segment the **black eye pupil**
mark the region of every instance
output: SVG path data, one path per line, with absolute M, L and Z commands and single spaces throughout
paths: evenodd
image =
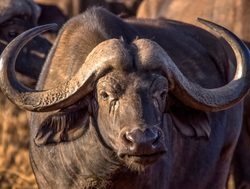
M 9 31 L 8 35 L 9 33 L 9 37 L 13 37 L 12 38 L 17 36 L 19 34 L 17 32 L 13 31 Z
M 109 96 L 106 92 L 102 92 L 101 95 L 103 99 L 107 99 Z
M 161 98 L 165 98 L 166 96 L 166 92 L 164 91 L 162 92 L 161 92 L 160 96 Z

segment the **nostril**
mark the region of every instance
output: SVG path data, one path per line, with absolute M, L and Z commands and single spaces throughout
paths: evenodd
M 131 133 L 127 131 L 126 131 L 123 136 L 123 139 L 125 143 L 130 144 L 134 143 L 134 138 L 133 138 Z
M 154 128 L 150 129 L 148 128 L 144 130 L 139 129 L 135 129 L 131 131 L 127 131 L 122 135 L 124 143 L 126 144 L 133 145 L 147 145 L 151 146 L 151 145 L 155 147 L 159 143 L 161 136 L 161 132 L 157 129 Z

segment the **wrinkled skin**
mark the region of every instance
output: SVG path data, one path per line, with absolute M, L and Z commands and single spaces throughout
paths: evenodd
M 178 101 L 169 101 L 173 103 L 166 114 L 163 109 L 165 101 L 161 94 L 166 92 L 159 82 L 151 86 L 153 75 L 147 74 L 147 79 L 143 81 L 141 77 L 136 76 L 129 71 L 125 80 L 112 74 L 112 81 L 104 76 L 97 84 L 96 94 L 91 99 L 91 107 L 84 106 L 79 110 L 80 105 L 76 104 L 66 110 L 64 116 L 68 117 L 77 116 L 66 124 L 60 121 L 60 125 L 42 122 L 43 127 L 38 130 L 38 136 L 34 129 L 32 135 L 35 141 L 44 143 L 38 148 L 32 139 L 32 163 L 40 188 L 79 188 L 83 187 L 90 188 L 136 188 L 188 188 L 221 188 L 225 184 L 230 161 L 236 141 L 234 140 L 239 134 L 239 129 L 233 127 L 240 119 L 241 111 L 238 111 L 241 106 L 237 106 L 229 111 L 225 112 L 205 114 L 209 119 L 209 123 L 213 128 L 209 139 L 203 138 L 191 138 L 185 137 L 178 131 L 173 123 L 173 118 L 171 114 L 175 114 L 176 109 L 182 108 L 186 116 L 196 114 L 197 118 L 188 120 L 191 124 L 206 121 L 198 112 L 193 112 L 182 105 L 178 105 Z M 137 129 L 148 128 L 148 134 L 154 136 L 156 130 L 162 133 L 155 149 L 146 142 L 143 149 L 143 141 L 137 149 L 128 139 L 123 140 L 124 132 Z M 128 84 L 120 97 L 118 97 L 120 86 L 113 85 L 115 79 L 119 80 L 119 84 Z M 68 143 L 61 142 L 70 138 L 72 134 L 76 136 L 77 132 L 82 132 L 81 137 Z M 158 83 L 161 87 L 152 94 L 150 86 L 158 88 Z M 223 127 L 215 127 L 218 121 L 226 123 Z M 50 120 L 65 120 L 60 118 L 55 119 L 56 114 L 51 114 Z M 156 154 L 150 156 L 136 157 L 140 154 Z M 32 126 L 39 125 L 36 119 L 31 122 Z M 60 143 L 55 145 L 44 145 L 45 143 L 49 144 Z M 89 121 L 87 117 L 89 113 L 91 115 Z M 38 116 L 40 121 L 45 118 Z M 62 127 L 68 128 L 62 132 Z M 186 168 L 180 172 L 180 167 Z M 136 79 L 140 81 L 138 85 Z M 45 138 L 49 135 L 49 139 Z M 216 141 L 215 145 L 212 141 Z
M 163 113 L 165 109 L 165 102 L 168 89 L 166 85 L 167 82 L 165 78 L 158 75 L 153 75 L 121 74 L 117 75 L 113 73 L 100 79 L 97 85 L 97 96 L 98 112 L 93 113 L 98 115 L 97 120 L 99 129 L 102 134 L 104 141 L 108 141 L 108 145 L 117 152 L 118 156 L 125 161 L 125 164 L 133 170 L 133 169 L 137 170 L 144 169 L 144 165 L 150 164 L 158 159 L 160 155 L 166 152 L 165 142 L 164 140 L 165 136 L 162 130 L 163 122 Z M 149 138 L 142 138 L 145 133 Z M 141 158 L 139 157 L 142 153 L 145 157 Z M 123 79 L 127 77 L 127 81 Z M 106 133 L 107 130 L 111 132 Z
M 122 71 L 113 72 L 100 79 L 97 84 L 94 96 L 89 97 L 75 105 L 64 110 L 65 114 L 53 114 L 44 120 L 35 138 L 35 143 L 40 145 L 39 150 L 44 149 L 44 144 L 53 144 L 69 139 L 78 132 L 82 132 L 83 136 L 78 140 L 74 140 L 69 143 L 64 143 L 64 145 L 74 147 L 72 153 L 62 155 L 58 146 L 48 145 L 45 148 L 50 149 L 50 155 L 57 154 L 62 158 L 63 164 L 73 163 L 73 167 L 72 171 L 76 174 L 74 178 L 68 175 L 68 171 L 59 171 L 60 173 L 55 181 L 49 180 L 48 182 L 42 179 L 43 170 L 47 176 L 49 170 L 54 175 L 54 171 L 47 167 L 40 172 L 35 169 L 39 184 L 41 188 L 66 188 L 70 187 L 75 188 L 81 187 L 92 188 L 132 188 L 136 185 L 137 188 L 166 188 L 168 179 L 162 183 L 150 178 L 153 181 L 149 183 L 142 181 L 147 177 L 152 177 L 156 179 L 161 175 L 167 175 L 166 170 L 160 169 L 162 163 L 166 161 L 163 158 L 170 148 L 165 146 L 170 139 L 168 128 L 164 127 L 166 119 L 163 113 L 165 110 L 166 97 L 168 89 L 166 79 L 159 74 L 137 74 L 132 71 Z M 65 123 L 60 121 L 60 126 L 56 121 L 60 119 L 63 120 L 71 120 Z M 78 151 L 79 145 L 84 145 L 84 149 Z M 79 154 L 82 160 L 79 161 L 73 157 L 79 157 Z M 157 178 L 154 170 L 159 170 Z M 78 175 L 75 171 L 82 173 L 83 176 Z M 131 178 L 132 175 L 136 175 L 135 179 Z M 38 154 L 34 153 L 34 160 Z M 61 131 L 66 126 L 67 130 Z M 124 177 L 124 172 L 129 177 Z M 84 163 L 84 167 L 78 164 Z M 67 118 L 61 119 L 63 115 Z M 148 171 L 153 173 L 148 175 Z M 90 114 L 90 118 L 86 117 Z M 96 179 L 99 177 L 103 179 Z

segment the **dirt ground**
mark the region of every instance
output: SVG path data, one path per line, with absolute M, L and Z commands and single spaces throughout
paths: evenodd
M 0 189 L 36 189 L 38 188 L 30 165 L 28 148 L 29 142 L 29 134 L 28 130 L 26 113 L 10 103 L 7 99 L 3 97 L 2 93 L 0 93 L 0 147 Z

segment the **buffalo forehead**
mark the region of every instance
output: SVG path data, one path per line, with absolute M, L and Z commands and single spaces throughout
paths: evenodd
M 152 87 L 152 83 L 157 79 L 159 79 L 163 81 L 167 81 L 167 79 L 158 73 L 146 71 L 145 72 L 141 71 L 125 72 L 127 71 L 115 71 L 110 73 L 99 79 L 98 84 L 97 82 L 97 87 L 103 87 L 101 88 L 108 86 L 108 85 L 113 87 L 114 88 L 118 88 L 122 90 L 124 90 L 126 88 L 133 89 L 137 89 L 148 88 Z

